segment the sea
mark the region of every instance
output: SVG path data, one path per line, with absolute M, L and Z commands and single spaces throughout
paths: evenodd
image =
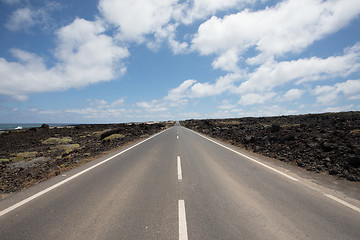
M 0 123 L 0 132 L 3 132 L 11 130 L 20 129 L 25 129 L 37 127 L 41 127 L 42 125 L 42 123 Z M 63 127 L 73 125 L 75 124 L 71 124 L 53 123 L 48 123 L 49 127 Z

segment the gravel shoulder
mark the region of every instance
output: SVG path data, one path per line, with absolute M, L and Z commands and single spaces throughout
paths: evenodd
M 345 179 L 349 181 L 360 182 L 360 111 L 355 112 L 328 113 L 322 114 L 313 114 L 293 116 L 266 117 L 254 118 L 188 120 L 180 122 L 183 126 L 253 152 L 259 154 L 301 167 L 311 172 L 331 175 L 336 178 Z
M 90 161 L 104 154 L 117 149 L 125 145 L 154 134 L 174 125 L 174 122 L 149 123 L 109 124 L 78 125 L 59 128 L 50 128 L 45 123 L 42 127 L 20 130 L 14 130 L 0 134 L 0 198 L 4 198 L 11 193 L 20 191 L 75 167 Z

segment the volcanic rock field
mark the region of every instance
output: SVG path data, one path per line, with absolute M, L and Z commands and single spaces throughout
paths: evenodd
M 19 130 L 14 130 L 0 134 L 0 193 L 1 197 L 5 197 L 10 193 L 19 191 L 44 180 L 62 173 L 72 168 L 87 162 L 103 154 L 116 149 L 124 145 L 159 132 L 174 124 L 174 122 L 163 122 L 161 123 L 148 123 L 114 124 L 80 125 L 58 128 L 50 128 L 45 124 L 39 128 L 35 128 Z
M 320 114 L 313 114 L 293 116 L 266 117 L 254 118 L 190 120 L 180 122 L 183 126 L 221 140 L 246 149 L 250 151 L 283 161 L 295 164 L 309 171 L 328 174 L 351 181 L 360 181 L 360 112 L 355 112 L 330 113 Z
M 180 125 L 259 154 L 293 164 L 310 171 L 325 174 L 355 182 L 360 182 L 360 111 L 350 112 L 271 117 L 192 120 L 181 121 Z M 50 128 L 45 124 L 39 128 L 8 131 L 0 134 L 0 197 L 2 198 L 64 172 L 127 144 L 154 134 L 174 125 L 173 121 L 155 123 L 105 124 L 79 125 L 57 128 Z

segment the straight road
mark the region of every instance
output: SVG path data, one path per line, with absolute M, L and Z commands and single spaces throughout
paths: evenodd
M 360 239 L 360 204 L 357 198 L 345 198 L 330 189 L 310 184 L 298 175 L 263 159 L 243 156 L 243 152 L 232 147 L 201 136 L 177 125 L 145 141 L 94 161 L 22 192 L 0 201 L 0 239 L 178 239 L 182 240 L 219 239 Z

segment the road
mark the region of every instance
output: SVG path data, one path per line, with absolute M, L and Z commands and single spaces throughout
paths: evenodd
M 359 199 L 344 196 L 339 192 L 313 183 L 297 174 L 260 157 L 252 156 L 231 146 L 206 138 L 177 125 L 149 139 L 100 158 L 10 197 L 0 201 L 0 239 L 106 239 L 179 239 L 183 240 L 244 239 L 360 239 L 360 218 Z

